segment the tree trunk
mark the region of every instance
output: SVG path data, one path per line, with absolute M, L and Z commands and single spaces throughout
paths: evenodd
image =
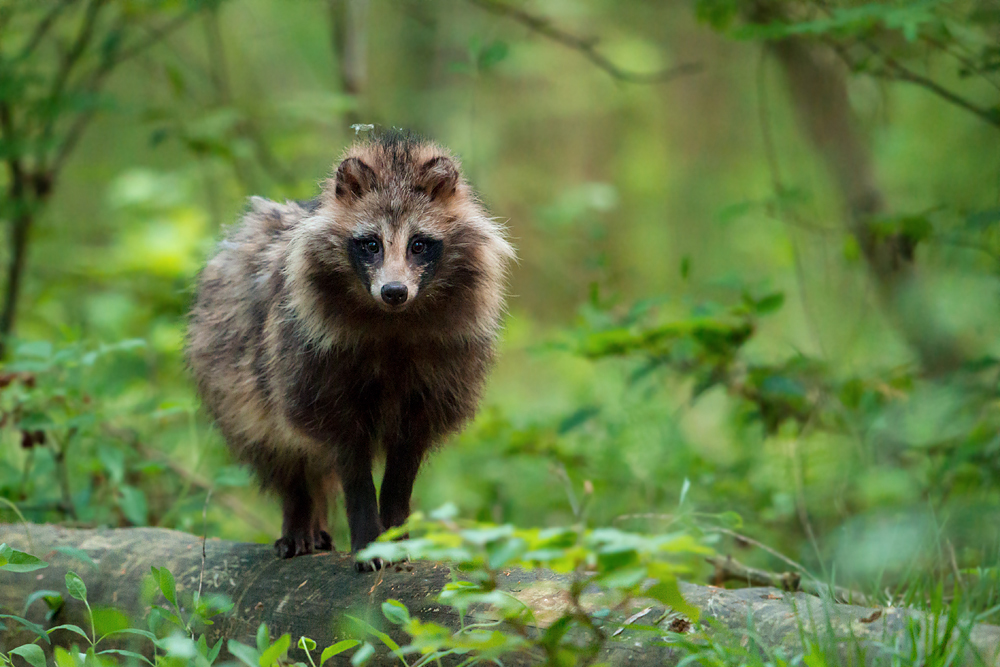
M 301 634 L 315 639 L 320 649 L 348 635 L 337 629 L 336 618 L 346 610 L 379 625 L 381 603 L 389 598 L 401 601 L 415 617 L 457 629 L 461 620 L 454 611 L 434 599 L 443 586 L 452 580 L 453 573 L 446 564 L 421 562 L 398 566 L 380 574 L 356 574 L 349 554 L 327 553 L 287 560 L 276 559 L 271 546 L 207 539 L 203 563 L 201 538 L 165 529 L 80 530 L 30 525 L 0 525 L 0 542 L 43 558 L 51 566 L 31 573 L 0 572 L 0 611 L 22 615 L 24 602 L 33 590 L 49 589 L 63 592 L 67 603 L 54 620 L 44 621 L 44 603 L 36 602 L 25 614 L 29 620 L 47 627 L 70 622 L 89 629 L 84 606 L 65 594 L 64 578 L 68 569 L 77 572 L 86 582 L 90 607 L 113 606 L 127 613 L 136 624 L 148 609 L 140 593 L 151 566 L 166 566 L 175 576 L 181 601 L 200 588 L 204 594 L 225 593 L 236 603 L 231 612 L 208 629 L 208 640 L 233 639 L 252 645 L 259 624 L 266 621 L 273 637 L 289 632 L 295 643 Z M 723 589 L 682 583 L 681 590 L 688 602 L 701 610 L 701 626 L 711 639 L 767 653 L 781 648 L 788 656 L 800 652 L 808 640 L 843 661 L 863 658 L 867 665 L 890 661 L 890 649 L 913 655 L 918 665 L 933 633 L 943 634 L 946 625 L 918 612 L 897 608 L 879 610 L 831 603 L 803 593 L 786 593 L 774 588 Z M 608 643 L 599 658 L 611 664 L 675 665 L 687 654 L 676 644 L 664 643 L 668 630 L 683 631 L 685 622 L 663 620 L 663 608 L 640 600 L 624 614 L 651 609 L 635 622 L 661 629 L 656 633 L 627 628 Z M 542 625 L 563 613 L 565 577 L 541 569 L 528 572 L 511 570 L 501 586 L 531 607 Z M 958 624 L 947 647 L 957 655 L 956 664 L 1000 666 L 1000 626 Z M 0 652 L 35 638 L 15 622 L 6 622 L 7 629 L 0 633 Z M 98 567 L 54 550 L 67 546 L 85 551 Z M 81 640 L 79 636 L 59 630 L 51 635 L 54 644 L 65 646 Z M 540 656 L 522 655 L 505 658 L 504 665 L 537 664 Z M 399 664 L 382 645 L 374 664 Z M 380 623 L 401 646 L 408 642 L 398 628 Z M 149 653 L 149 641 L 134 636 L 135 642 L 127 648 Z M 302 661 L 301 651 L 293 650 L 290 656 Z M 479 613 L 488 618 L 488 608 Z
M 849 230 L 857 241 L 888 317 L 916 355 L 927 374 L 936 375 L 957 370 L 968 356 L 960 341 L 945 329 L 919 289 L 919 276 L 915 266 L 915 241 L 903 233 L 878 230 L 879 218 L 886 215 L 885 200 L 876 176 L 874 162 L 869 145 L 860 132 L 849 102 L 844 67 L 832 49 L 817 41 L 801 37 L 789 37 L 767 43 L 767 47 L 782 68 L 799 125 L 824 162 L 837 186 L 846 210 Z M 752 6 L 748 20 L 762 24 L 784 18 L 782 4 L 761 0 Z
M 11 220 L 10 242 L 11 254 L 8 265 L 2 310 L 0 314 L 0 361 L 5 357 L 7 339 L 13 333 L 19 296 L 21 289 L 21 281 L 24 273 L 27 250 L 28 233 L 31 226 L 31 216 L 26 213 L 20 213 Z M 23 202 L 13 202 L 18 204 Z

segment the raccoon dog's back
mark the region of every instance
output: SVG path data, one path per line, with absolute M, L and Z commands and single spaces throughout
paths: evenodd
M 317 198 L 306 205 L 253 198 L 249 210 L 202 272 L 189 325 L 188 358 L 201 394 L 236 457 L 252 466 L 265 487 L 277 493 L 283 503 L 283 535 L 275 544 L 280 556 L 287 557 L 332 547 L 326 529 L 327 495 L 339 484 L 344 490 L 352 550 L 361 548 L 390 526 L 400 525 L 408 515 L 413 482 L 426 452 L 473 415 L 493 354 L 502 313 L 505 270 L 514 253 L 497 224 L 488 218 L 452 157 L 438 146 L 394 133 L 351 146 Z M 372 457 L 379 452 L 386 457 L 386 470 L 378 500 L 371 475 Z

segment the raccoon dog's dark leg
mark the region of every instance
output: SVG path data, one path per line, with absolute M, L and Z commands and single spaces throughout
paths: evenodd
M 282 537 L 275 542 L 275 548 L 279 558 L 288 558 L 312 553 L 316 550 L 330 550 L 333 542 L 326 530 L 326 497 L 325 490 L 317 477 L 306 473 L 309 463 L 301 460 L 294 467 L 290 474 L 275 486 L 282 503 Z
M 314 548 L 318 551 L 333 551 L 333 546 L 332 538 L 328 530 L 328 518 L 329 514 L 328 501 L 325 485 L 321 485 L 320 489 L 315 494 L 313 500 L 312 527 L 313 542 Z
M 342 453 L 338 458 L 338 474 L 343 488 L 352 552 L 357 552 L 376 539 L 384 531 L 379 518 L 376 492 L 372 477 L 372 458 L 370 445 L 358 446 Z M 368 562 L 360 562 L 355 565 L 359 571 L 373 571 L 381 568 L 383 564 L 379 558 Z
M 414 482 L 425 453 L 429 447 L 430 434 L 426 426 L 427 420 L 417 405 L 407 413 L 406 420 L 396 438 L 386 442 L 386 468 L 381 487 L 379 507 L 381 521 L 385 529 L 404 524 L 410 513 L 410 503 Z

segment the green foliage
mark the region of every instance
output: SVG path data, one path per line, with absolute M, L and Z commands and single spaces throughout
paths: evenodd
M 12 572 L 28 572 L 47 567 L 49 564 L 29 554 L 13 549 L 4 543 L 0 543 L 0 570 Z
M 697 621 L 699 612 L 684 601 L 677 586 L 677 574 L 691 572 L 691 565 L 712 552 L 682 532 L 648 536 L 609 529 L 586 530 L 580 526 L 569 528 L 527 529 L 455 520 L 456 507 L 448 505 L 434 512 L 431 520 L 416 512 L 404 526 L 390 530 L 383 538 L 358 554 L 359 561 L 380 558 L 388 562 L 410 558 L 452 562 L 462 577 L 445 586 L 438 599 L 466 618 L 474 607 L 487 606 L 499 619 L 464 625 L 455 633 L 438 624 L 411 617 L 407 608 L 394 599 L 382 604 L 382 613 L 389 622 L 402 628 L 411 638 L 410 644 L 401 648 L 390 637 L 357 618 L 349 617 L 354 625 L 384 644 L 409 667 L 429 664 L 447 654 L 467 655 L 476 662 L 500 660 L 507 653 L 526 652 L 544 658 L 548 664 L 588 664 L 609 640 L 616 623 L 608 614 L 613 610 L 628 610 L 635 600 L 654 600 Z M 534 633 L 539 624 L 529 607 L 519 599 L 500 590 L 497 580 L 512 568 L 536 568 L 541 567 L 566 575 L 551 595 L 569 601 L 559 617 L 551 621 L 544 632 Z M 421 656 L 411 664 L 404 658 L 409 655 Z
M 281 521 L 272 501 L 251 491 L 198 406 L 182 360 L 184 316 L 194 277 L 222 227 L 236 218 L 247 195 L 309 198 L 359 121 L 420 129 L 454 149 L 495 215 L 508 219 L 521 261 L 513 273 L 504 347 L 477 420 L 431 459 L 416 484 L 415 508 L 452 503 L 481 525 L 426 529 L 440 541 L 413 547 L 467 561 L 478 578 L 447 593 L 458 607 L 478 597 L 510 603 L 483 584 L 502 563 L 549 564 L 571 573 L 590 562 L 609 593 L 637 595 L 629 576 L 650 575 L 652 543 L 616 550 L 634 529 L 664 540 L 681 528 L 723 553 L 746 546 L 734 529 L 788 555 L 822 582 L 848 583 L 889 601 L 966 617 L 997 606 L 1000 487 L 996 282 L 1000 272 L 1000 222 L 995 179 L 999 13 L 988 3 L 695 1 L 694 18 L 730 41 L 716 48 L 690 20 L 691 7 L 665 3 L 511 4 L 540 18 L 538 34 L 466 3 L 382 8 L 368 19 L 367 78 L 358 90 L 336 87 L 347 57 L 331 58 L 329 14 L 322 3 L 292 12 L 271 1 L 147 3 L 43 0 L 0 8 L 0 106 L 11 110 L 12 128 L 0 128 L 0 216 L 8 227 L 25 211 L 34 217 L 16 332 L 0 369 L 0 494 L 3 519 L 165 526 L 243 540 L 272 541 Z M 782 38 L 830 48 L 852 73 L 846 89 L 886 204 L 861 240 L 841 223 L 845 209 L 792 119 L 775 60 L 759 57 Z M 202 633 L 226 601 L 179 599 L 170 573 L 156 568 L 149 579 L 151 612 L 142 629 L 164 664 L 213 664 L 222 646 L 207 647 Z M 411 631 L 412 663 L 445 650 L 495 656 L 518 642 L 493 625 L 453 633 L 418 621 L 390 603 L 386 619 Z M 897 319 L 865 265 L 868 242 L 901 244 L 915 260 L 903 299 L 926 302 L 933 319 Z M 959 369 L 937 376 L 922 370 L 902 333 L 936 326 L 956 335 L 966 359 Z M 674 62 L 704 61 L 702 77 L 655 87 L 612 85 L 592 67 L 601 57 L 645 73 Z M 580 616 L 524 641 L 557 660 L 595 639 Z M 327 648 L 296 644 L 320 663 L 370 660 L 383 637 L 363 631 Z M 688 645 L 692 662 L 757 665 L 756 648 L 734 644 Z M 123 619 L 94 608 L 90 632 L 78 629 L 84 655 Z M 279 660 L 290 639 L 272 640 L 264 636 L 240 661 Z M 48 590 L 24 600 L 54 615 L 72 593 Z M 760 567 L 786 567 L 760 549 L 744 555 Z M 676 602 L 672 571 L 651 594 Z M 56 665 L 80 664 L 80 651 L 56 650 Z M 550 40 L 544 30 L 578 32 L 581 40 Z M 93 563 L 82 551 L 75 556 L 84 582 Z M 692 561 L 685 577 L 703 579 L 708 568 Z M 8 569 L 36 563 L 0 554 Z M 801 661 L 828 664 L 820 646 Z M 342 546 L 348 533 L 341 519 L 332 530 Z M 4 242 L 0 259 L 10 267 L 14 246 Z M 791 656 L 766 656 L 771 664 L 797 664 Z M 23 175 L 15 198 L 14 161 Z

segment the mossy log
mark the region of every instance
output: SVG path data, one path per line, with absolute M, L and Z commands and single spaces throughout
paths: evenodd
M 270 545 L 238 543 L 211 539 L 204 542 L 199 537 L 165 529 L 143 528 L 104 530 L 83 530 L 41 525 L 0 525 L 0 542 L 48 560 L 49 568 L 27 573 L 0 572 L 0 613 L 23 615 L 46 628 L 69 622 L 88 628 L 85 607 L 65 594 L 65 572 L 75 570 L 86 582 L 91 607 L 115 607 L 139 622 L 149 610 L 141 592 L 152 565 L 173 571 L 182 600 L 200 587 L 204 594 L 225 593 L 236 606 L 207 630 L 208 640 L 233 639 L 252 645 L 259 624 L 266 621 L 273 637 L 285 633 L 313 638 L 321 648 L 345 637 L 337 620 L 345 611 L 378 622 L 382 601 L 397 598 L 418 618 L 457 629 L 460 619 L 452 609 L 435 601 L 436 595 L 453 577 L 447 564 L 416 562 L 380 573 L 357 574 L 349 554 L 325 553 L 288 560 L 277 560 Z M 944 643 L 945 620 L 898 608 L 876 609 L 830 602 L 804 593 L 787 593 L 774 588 L 725 589 L 683 583 L 680 588 L 687 601 L 702 611 L 698 631 L 686 637 L 693 640 L 705 636 L 738 649 L 794 655 L 811 643 L 841 663 L 886 663 L 894 651 L 924 664 L 925 650 L 954 651 L 958 664 L 1000 667 L 1000 626 L 959 624 Z M 628 626 L 608 642 L 600 658 L 611 664 L 674 665 L 686 654 L 673 631 L 691 630 L 689 624 L 652 603 L 637 601 L 638 607 L 610 617 L 620 622 L 649 610 L 634 621 L 634 626 L 658 624 L 659 633 Z M 560 576 L 544 570 L 512 571 L 502 579 L 502 587 L 530 606 L 541 624 L 559 617 L 566 604 Z M 56 617 L 47 621 L 45 604 L 37 602 L 24 612 L 25 601 L 34 590 L 61 590 L 68 601 Z M 34 639 L 34 635 L 12 621 L 0 635 L 0 652 Z M 79 644 L 80 636 L 58 630 L 51 637 L 55 645 Z M 504 661 L 508 665 L 537 664 L 539 655 L 520 655 Z M 383 645 L 373 664 L 400 664 Z M 383 622 L 381 627 L 404 646 L 408 639 L 398 628 Z M 58 550 L 59 546 L 83 550 L 97 566 Z M 148 650 L 148 640 L 133 637 L 132 650 Z

